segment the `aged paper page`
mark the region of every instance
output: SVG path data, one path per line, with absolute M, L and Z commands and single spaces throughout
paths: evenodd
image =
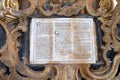
M 37 19 L 36 18 L 32 19 L 32 20 L 30 32 L 30 63 L 33 64 L 37 64 L 54 63 L 95 63 L 96 59 L 96 50 L 97 52 L 96 45 L 96 39 L 95 28 L 94 23 L 92 18 L 54 18 L 48 19 L 44 18 L 42 19 Z

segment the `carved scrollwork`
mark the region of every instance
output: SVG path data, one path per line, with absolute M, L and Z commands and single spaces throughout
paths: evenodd
M 120 5 L 119 1 L 117 5 L 114 10 L 113 5 L 114 5 L 113 0 L 26 0 L 29 4 L 27 8 L 25 9 L 20 10 L 20 5 L 19 1 L 23 1 L 24 3 L 24 0 L 2 0 L 0 2 L 0 24 L 1 26 L 4 30 L 6 34 L 6 42 L 0 49 L 0 80 L 79 80 L 83 78 L 87 80 L 109 80 L 116 79 L 116 80 L 120 78 L 119 76 L 114 76 L 117 74 L 120 63 L 120 39 L 116 32 L 117 26 L 120 22 Z M 28 29 L 27 25 L 29 24 L 28 19 L 31 15 L 35 14 L 35 11 L 39 11 L 37 15 L 41 14 L 45 16 L 55 16 L 53 15 L 62 16 L 71 16 L 71 17 L 75 15 L 82 14 L 91 15 L 89 16 L 97 17 L 97 20 L 101 23 L 100 28 L 101 29 L 103 33 L 102 40 L 105 44 L 100 46 L 102 57 L 104 65 L 103 65 L 96 69 L 91 68 L 92 64 L 49 64 L 43 65 L 44 69 L 40 71 L 40 70 L 37 71 L 30 67 L 29 65 L 30 65 L 28 60 L 26 56 L 18 56 L 20 55 L 19 51 L 20 51 L 19 47 L 21 47 L 21 43 L 20 40 L 21 37 Z M 111 50 L 115 51 L 111 54 L 115 55 L 111 61 L 107 56 L 108 51 L 112 51 Z M 94 3 L 98 4 L 96 5 L 96 7 Z M 28 54 L 30 53 L 25 53 Z
M 100 1 L 94 0 L 87 0 L 87 6 L 86 7 L 89 14 L 95 16 L 100 16 L 105 13 L 107 12 L 111 12 L 113 9 L 114 5 L 113 0 L 98 0 Z M 97 5 L 97 7 L 94 6 Z
M 38 0 L 38 8 L 37 6 L 38 10 L 40 10 L 41 13 L 46 16 L 50 16 L 55 14 L 59 15 L 70 16 L 78 14 L 80 10 L 84 8 L 86 4 L 86 0 Z

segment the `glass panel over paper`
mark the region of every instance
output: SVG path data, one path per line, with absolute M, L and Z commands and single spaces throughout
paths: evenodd
M 96 35 L 95 30 L 95 26 L 92 18 L 48 18 L 50 19 L 43 18 L 41 19 L 37 18 L 33 18 L 31 23 L 30 34 L 30 63 L 33 64 L 38 64 L 55 63 L 95 63 L 96 61 L 96 38 L 95 40 Z

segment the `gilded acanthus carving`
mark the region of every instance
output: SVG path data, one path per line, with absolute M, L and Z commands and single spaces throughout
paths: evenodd
M 120 63 L 120 36 L 118 35 L 117 34 L 118 24 L 120 24 L 120 5 L 119 0 L 117 5 L 114 9 L 114 4 L 113 0 L 0 0 L 0 24 L 4 31 L 5 31 L 6 37 L 6 42 L 0 49 L 0 80 L 80 80 L 83 78 L 87 80 L 110 80 L 114 79 L 115 80 L 119 80 L 120 76 L 120 75 L 116 76 Z M 28 31 L 28 27 L 29 21 L 28 23 L 28 18 L 35 17 L 33 16 L 37 14 L 38 15 L 42 15 L 47 17 L 56 15 L 58 16 L 73 17 L 80 14 L 88 15 L 97 18 L 97 20 L 101 23 L 100 28 L 103 33 L 102 38 L 103 45 L 100 45 L 101 53 L 101 57 L 103 60 L 103 64 L 105 65 L 100 65 L 100 67 L 96 69 L 91 68 L 92 64 L 64 64 L 49 64 L 43 65 L 44 69 L 40 71 L 40 70 L 37 71 L 30 67 L 30 64 L 27 57 L 25 56 L 20 56 L 20 48 L 22 44 L 21 42 L 21 38 L 24 34 L 24 33 Z M 20 9 L 20 4 L 25 2 L 23 1 L 27 1 L 29 7 L 28 7 L 24 9 Z M 112 55 L 115 55 L 114 56 L 112 60 L 108 57 L 107 56 L 108 52 L 110 51 L 113 50 Z M 99 64 L 99 58 L 98 61 L 93 65 Z M 26 53 L 24 54 L 28 54 L 30 53 Z

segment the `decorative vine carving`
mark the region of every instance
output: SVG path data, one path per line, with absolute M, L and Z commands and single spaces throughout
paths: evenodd
M 0 70 L 0 80 L 79 80 L 83 78 L 87 80 L 105 80 L 109 79 L 110 80 L 115 79 L 119 79 L 119 74 L 116 78 L 115 75 L 117 74 L 118 68 L 120 64 L 120 38 L 116 33 L 117 25 L 120 24 L 120 4 L 118 0 L 118 5 L 117 5 L 114 10 L 113 5 L 113 0 L 27 0 L 28 4 L 29 2 L 29 7 L 24 9 L 20 10 L 19 1 L 22 1 L 24 4 L 24 0 L 1 0 L 0 3 L 0 24 L 4 31 L 5 31 L 6 37 L 6 43 L 1 47 L 0 52 L 0 63 L 1 61 Z M 36 11 L 38 11 L 37 15 L 41 14 L 45 16 L 55 16 L 53 15 L 71 17 L 75 15 L 84 14 L 86 14 L 95 17 L 101 22 L 101 26 L 100 27 L 103 33 L 102 40 L 105 44 L 100 46 L 103 62 L 106 65 L 101 66 L 97 69 L 95 70 L 91 68 L 91 64 L 64 64 L 48 64 L 44 65 L 44 70 L 40 71 L 36 71 L 29 66 L 30 65 L 28 60 L 26 56 L 22 56 L 22 60 L 19 54 L 19 53 L 21 45 L 20 39 L 23 34 L 21 33 L 25 33 L 28 29 L 27 26 L 29 22 L 27 20 L 31 15 L 35 16 L 34 15 Z M 109 51 L 114 49 L 114 53 L 115 57 L 111 60 L 106 56 L 108 51 Z M 96 3 L 96 8 L 94 3 Z

